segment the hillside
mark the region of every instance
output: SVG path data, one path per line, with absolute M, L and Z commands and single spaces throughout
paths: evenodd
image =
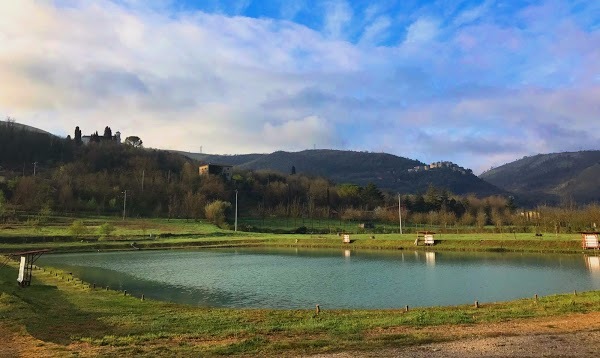
M 540 154 L 515 161 L 490 170 L 481 174 L 481 178 L 505 190 L 513 192 L 530 203 L 543 202 L 554 204 L 565 200 L 572 199 L 580 203 L 600 201 L 600 151 L 582 151 L 578 152 L 570 152 L 546 154 Z
M 445 188 L 456 194 L 474 193 L 481 196 L 497 194 L 503 194 L 503 191 L 470 173 L 462 173 L 446 168 L 417 172 L 409 172 L 413 167 L 425 165 L 419 161 L 384 153 L 377 153 L 335 150 L 306 150 L 299 152 L 287 152 L 279 151 L 269 154 L 225 155 L 216 155 L 189 153 L 181 153 L 198 161 L 234 165 L 240 169 L 257 170 L 272 170 L 286 174 L 290 173 L 293 165 L 298 173 L 325 177 L 337 183 L 351 183 L 364 186 L 372 182 L 380 188 L 405 193 L 425 192 L 430 185 L 437 187 Z
M 48 132 L 38 128 L 23 124 L 11 121 L 0 121 L 0 126 L 8 126 L 12 127 L 16 130 L 23 130 L 35 133 L 48 135 L 50 136 L 54 136 L 54 135 Z

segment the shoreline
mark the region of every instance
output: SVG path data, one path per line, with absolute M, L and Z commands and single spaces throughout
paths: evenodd
M 176 240 L 168 239 L 126 239 L 106 241 L 84 242 L 60 242 L 26 243 L 19 244 L 11 243 L 3 243 L 0 237 L 0 255 L 6 255 L 16 252 L 46 248 L 51 249 L 53 253 L 112 251 L 192 249 L 213 248 L 250 247 L 326 248 L 330 249 L 351 250 L 415 251 L 423 251 L 442 252 L 446 251 L 463 252 L 493 252 L 500 253 L 507 252 L 520 253 L 561 254 L 579 254 L 593 256 L 600 256 L 600 250 L 585 250 L 581 247 L 581 243 L 575 240 L 555 240 L 551 239 L 539 240 L 508 240 L 483 238 L 462 240 L 453 238 L 447 234 L 448 238 L 436 240 L 436 244 L 431 246 L 419 245 L 414 245 L 414 241 L 403 239 L 357 239 L 347 245 L 335 239 L 323 237 L 277 238 L 224 238 L 220 236 L 212 240 L 205 238 L 196 239 L 191 235 Z

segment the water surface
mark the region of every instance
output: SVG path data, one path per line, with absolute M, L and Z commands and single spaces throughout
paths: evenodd
M 84 253 L 47 255 L 39 259 L 38 264 L 62 268 L 91 283 L 157 299 L 203 306 L 249 308 L 310 308 L 317 304 L 329 308 L 395 308 L 408 306 L 427 306 L 471 303 L 475 300 L 491 302 L 558 293 L 600 289 L 600 258 L 577 255 L 487 253 L 355 251 L 345 250 L 297 249 L 244 248 L 240 249 L 216 249 L 192 251 L 139 251 Z

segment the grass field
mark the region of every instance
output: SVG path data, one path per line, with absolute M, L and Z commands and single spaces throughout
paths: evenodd
M 400 310 L 324 310 L 317 316 L 313 310 L 271 310 L 202 308 L 166 303 L 126 296 L 121 292 L 92 289 L 85 283 L 75 280 L 68 281 L 65 272 L 34 271 L 34 285 L 25 289 L 18 288 L 14 281 L 16 274 L 15 266 L 0 268 L 0 331 L 20 346 L 12 348 L 25 352 L 33 351 L 58 356 L 74 353 L 104 356 L 124 356 L 222 355 L 239 354 L 261 355 L 300 354 L 345 351 L 364 351 L 444 340 L 449 338 L 425 333 L 424 328 L 439 325 L 469 325 L 518 319 L 600 311 L 600 292 L 592 292 L 541 297 L 537 303 L 532 298 L 503 303 L 483 303 L 481 307 L 465 306 L 411 309 L 407 312 Z
M 541 237 L 531 233 L 442 233 L 436 235 L 436 245 L 432 247 L 415 246 L 416 233 L 397 234 L 363 233 L 351 233 L 352 244 L 343 244 L 337 233 L 325 234 L 285 234 L 248 232 L 225 230 L 208 223 L 201 221 L 174 219 L 129 219 L 124 221 L 115 217 L 94 217 L 82 219 L 87 231 L 85 235 L 73 236 L 69 230 L 74 218 L 55 217 L 48 224 L 32 226 L 25 222 L 0 225 L 0 253 L 20 251 L 28 249 L 51 248 L 56 251 L 121 250 L 132 249 L 132 245 L 138 248 L 194 247 L 235 246 L 246 245 L 316 247 L 339 247 L 359 249 L 373 249 L 408 250 L 418 249 L 481 251 L 568 252 L 570 253 L 581 252 L 580 234 L 545 234 Z M 115 229 L 108 237 L 101 237 L 99 233 L 100 225 L 108 223 Z

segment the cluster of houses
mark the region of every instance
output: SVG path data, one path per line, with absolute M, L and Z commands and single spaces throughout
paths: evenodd
M 428 165 L 420 166 L 416 166 L 412 169 L 408 169 L 408 172 L 413 173 L 432 170 L 446 168 L 460 173 L 464 175 L 468 173 L 472 175 L 472 170 L 461 167 L 456 164 L 449 161 L 437 161 L 439 162 L 434 162 Z
M 227 181 L 231 180 L 232 176 L 233 166 L 229 165 L 221 165 L 209 163 L 210 164 L 203 165 L 199 167 L 199 176 L 216 175 L 223 176 Z
M 87 145 L 92 142 L 111 141 L 115 142 L 119 144 L 121 143 L 121 134 L 118 130 L 113 136 L 110 127 L 106 127 L 104 135 L 100 135 L 96 132 L 90 135 L 81 136 L 81 144 Z M 77 138 L 78 133 L 81 134 L 80 128 L 76 126 L 75 135 Z

